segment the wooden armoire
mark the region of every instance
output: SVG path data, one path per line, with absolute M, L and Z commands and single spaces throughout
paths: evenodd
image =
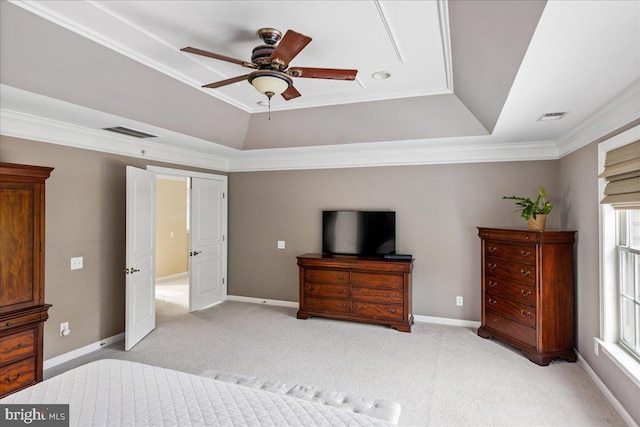
M 0 162 L 0 398 L 43 380 L 43 323 L 48 317 L 47 312 L 50 306 L 44 302 L 45 181 L 54 168 L 4 163 Z

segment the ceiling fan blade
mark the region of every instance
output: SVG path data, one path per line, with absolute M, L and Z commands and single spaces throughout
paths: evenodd
M 205 85 L 201 86 L 204 88 L 217 88 L 245 80 L 246 80 L 249 75 L 248 73 L 247 75 L 237 76 L 238 77 L 231 78 L 217 82 L 212 83 Z
M 181 49 L 181 51 L 187 52 L 220 60 L 241 65 L 245 67 L 252 68 L 258 68 L 255 64 L 222 55 L 192 47 L 186 47 Z
M 343 80 L 354 80 L 357 74 L 358 70 L 340 69 L 318 68 L 298 67 L 294 67 L 287 70 L 287 74 L 293 77 L 313 78 Z
M 270 62 L 282 69 L 286 68 L 291 60 L 296 56 L 313 40 L 309 37 L 291 30 L 288 30 L 273 52 L 270 57 Z
M 288 89 L 281 94 L 283 98 L 287 101 L 301 96 L 301 95 L 295 87 L 291 85 Z

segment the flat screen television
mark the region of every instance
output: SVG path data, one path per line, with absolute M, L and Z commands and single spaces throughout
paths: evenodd
M 329 254 L 358 255 L 375 256 L 395 253 L 395 211 L 359 211 L 337 210 L 335 211 L 323 211 L 322 228 L 322 252 Z

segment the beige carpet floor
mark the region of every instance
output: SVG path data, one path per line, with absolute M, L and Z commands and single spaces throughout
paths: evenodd
M 178 283 L 167 283 L 157 287 L 157 328 L 129 352 L 124 352 L 122 341 L 46 371 L 44 377 L 50 377 L 89 361 L 105 358 L 127 359 L 206 376 L 208 371 L 217 370 L 238 373 L 291 384 L 302 384 L 374 398 L 394 400 L 402 405 L 400 426 L 621 426 L 625 424 L 579 364 L 558 361 L 545 368 L 535 365 L 517 351 L 496 341 L 480 339 L 472 328 L 417 323 L 409 334 L 379 326 L 314 318 L 306 320 L 295 319 L 296 309 L 229 301 L 195 313 L 188 313 L 186 286 Z

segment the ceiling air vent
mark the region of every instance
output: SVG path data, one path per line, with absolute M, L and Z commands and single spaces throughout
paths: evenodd
M 538 121 L 542 121 L 557 120 L 562 119 L 569 112 L 553 112 L 551 113 L 546 113 L 541 116 L 538 120 Z
M 125 127 L 119 126 L 116 127 L 104 128 L 102 129 L 105 130 L 117 133 L 134 137 L 139 138 L 153 138 L 158 136 Z

